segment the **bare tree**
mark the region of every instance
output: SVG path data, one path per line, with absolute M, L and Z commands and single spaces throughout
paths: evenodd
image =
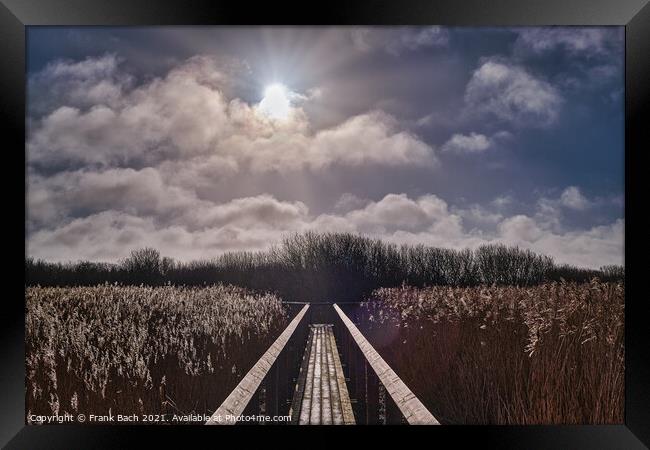
M 163 271 L 163 261 L 158 251 L 154 248 L 146 247 L 131 252 L 130 256 L 125 259 L 122 263 L 122 268 L 126 271 L 127 275 L 131 282 L 149 284 L 159 284 L 162 279 Z

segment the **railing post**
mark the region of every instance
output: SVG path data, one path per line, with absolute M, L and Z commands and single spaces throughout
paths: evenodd
M 278 392 L 279 370 L 279 362 L 277 359 L 271 368 L 270 373 L 267 374 L 266 391 L 266 410 L 265 414 L 271 416 L 278 415 Z
M 379 424 L 379 402 L 378 379 L 374 371 L 366 361 L 365 367 L 366 373 L 366 408 L 367 424 Z
M 387 398 L 387 393 L 385 388 L 382 383 L 378 383 L 378 415 L 379 423 L 385 425 L 389 423 L 388 421 Z
M 366 364 L 365 357 L 355 345 L 354 348 L 355 382 L 355 389 L 357 393 L 357 409 L 360 414 L 360 423 L 367 424 L 367 411 L 365 407 L 367 401 L 366 378 Z
M 386 424 L 405 424 L 407 423 L 403 415 L 392 398 L 391 399 L 386 391 Z
M 241 413 L 243 415 L 247 416 L 251 416 L 256 415 L 260 413 L 260 406 L 263 400 L 263 383 L 258 389 L 256 393 Z M 249 423 L 251 422 L 243 422 L 245 423 Z
M 289 379 L 291 376 L 289 367 L 290 355 L 294 349 L 293 344 L 289 344 L 291 345 L 282 353 L 278 362 L 280 366 L 278 383 L 279 393 L 277 400 L 277 415 L 284 415 L 288 414 L 288 406 L 291 400 L 290 399 L 291 392 L 289 387 L 291 384 Z
M 355 395 L 356 402 L 354 410 L 359 418 L 357 422 L 361 424 L 365 423 L 365 373 L 364 368 L 365 360 L 359 348 L 355 344 L 350 335 L 349 339 L 349 343 L 351 358 L 351 373 L 350 377 Z

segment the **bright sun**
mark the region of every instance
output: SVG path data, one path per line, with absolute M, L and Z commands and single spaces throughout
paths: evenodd
M 266 86 L 263 98 L 259 105 L 260 110 L 271 117 L 278 119 L 283 119 L 287 117 L 291 108 L 288 89 L 284 85 L 277 83 Z

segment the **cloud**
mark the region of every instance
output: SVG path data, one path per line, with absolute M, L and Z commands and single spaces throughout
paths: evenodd
M 209 258 L 230 250 L 251 250 L 266 249 L 288 232 L 299 231 L 309 222 L 308 209 L 303 203 L 280 201 L 267 194 L 237 199 L 222 203 L 215 203 L 199 199 L 191 195 L 181 195 L 171 201 L 159 203 L 170 192 L 163 190 L 156 194 L 154 207 L 149 208 L 142 204 L 140 209 L 130 206 L 135 203 L 113 198 L 105 209 L 91 212 L 81 217 L 66 220 L 59 224 L 38 229 L 29 234 L 28 249 L 30 255 L 55 260 L 74 260 L 87 258 L 95 260 L 114 261 L 127 255 L 132 249 L 147 246 L 159 248 L 166 254 L 182 260 Z
M 461 154 L 477 154 L 482 153 L 491 148 L 497 145 L 505 143 L 513 139 L 513 135 L 507 131 L 500 131 L 489 137 L 480 133 L 472 132 L 466 135 L 458 133 L 454 134 L 441 148 L 442 152 Z
M 544 27 L 540 28 L 525 28 L 518 31 L 518 36 L 513 48 L 513 57 L 520 61 L 533 61 L 543 64 L 556 85 L 564 90 L 566 95 L 581 91 L 605 91 L 598 97 L 607 103 L 620 101 L 616 93 L 622 90 L 624 71 L 624 32 L 622 27 Z
M 158 171 L 152 168 L 137 170 L 129 168 L 116 169 L 98 172 L 82 170 L 62 173 L 49 177 L 30 176 L 27 195 L 28 205 L 28 221 L 32 227 L 52 226 L 69 217 L 76 217 L 98 213 L 107 210 L 113 210 L 138 215 L 167 216 L 177 210 L 194 205 L 197 199 L 194 193 L 165 183 Z
M 481 153 L 488 149 L 491 145 L 490 140 L 485 135 L 472 132 L 470 135 L 455 134 L 442 146 L 441 151 L 457 153 Z
M 253 140 L 238 137 L 228 140 L 230 148 L 247 161 L 248 166 L 255 172 L 298 170 L 302 169 L 321 170 L 336 164 L 353 167 L 371 164 L 386 166 L 419 165 L 435 167 L 438 162 L 432 147 L 420 140 L 412 133 L 397 130 L 397 121 L 391 116 L 379 111 L 374 111 L 353 117 L 337 126 L 319 131 L 310 135 L 299 133 L 278 131 L 266 137 Z
M 28 82 L 28 106 L 31 114 L 39 115 L 51 112 L 63 104 L 77 108 L 87 108 L 100 104 L 118 107 L 126 90 L 133 86 L 134 80 L 132 76 L 119 70 L 120 59 L 114 54 L 108 54 L 97 58 L 89 58 L 79 61 L 70 61 L 60 60 L 50 63 L 41 71 L 29 77 Z
M 606 27 L 531 27 L 520 30 L 515 45 L 515 53 L 529 52 L 536 54 L 546 53 L 560 49 L 573 56 L 598 57 L 608 56 L 614 51 L 621 51 L 623 42 L 623 36 L 620 28 Z
M 563 101 L 557 89 L 547 82 L 534 76 L 522 67 L 517 66 L 505 60 L 493 58 L 483 61 L 479 68 L 475 70 L 465 90 L 465 102 L 470 114 L 485 115 L 491 115 L 500 120 L 522 126 L 541 127 L 549 126 L 557 121 Z
M 624 256 L 624 221 L 619 219 L 609 225 L 592 227 L 586 230 L 577 230 L 560 233 L 543 228 L 530 217 L 522 216 L 516 216 L 503 222 L 499 227 L 500 241 L 510 245 L 516 245 L 553 256 L 558 263 L 562 263 L 585 267 L 597 268 L 603 265 L 612 264 L 622 265 Z
M 361 198 L 353 194 L 349 193 L 343 193 L 334 206 L 335 211 L 343 212 L 347 212 L 351 210 L 358 209 L 367 205 L 371 200 Z
M 288 233 L 307 230 L 355 232 L 397 243 L 423 244 L 453 248 L 473 248 L 484 243 L 503 242 L 548 253 L 561 262 L 592 266 L 622 262 L 622 221 L 594 227 L 567 227 L 565 219 L 593 205 L 576 186 L 567 188 L 556 198 L 539 198 L 532 211 L 514 211 L 520 205 L 507 196 L 485 205 L 456 206 L 433 194 L 410 196 L 388 185 L 370 195 L 351 187 L 355 194 L 343 194 L 330 212 L 310 209 L 311 192 L 290 193 L 285 186 L 299 186 L 302 174 L 322 186 L 338 183 L 340 173 L 326 170 L 335 167 L 435 167 L 438 163 L 436 151 L 394 117 L 376 109 L 340 119 L 334 125 L 316 129 L 302 107 L 321 94 L 316 91 L 292 94 L 289 119 L 276 120 L 258 112 L 258 107 L 231 94 L 232 71 L 213 58 L 193 57 L 154 79 L 133 78 L 123 70 L 119 58 L 111 55 L 77 62 L 59 61 L 30 78 L 30 113 L 27 146 L 28 168 L 28 255 L 57 261 L 84 259 L 113 261 L 128 255 L 132 249 L 148 245 L 160 249 L 163 254 L 182 260 L 209 258 L 230 250 L 264 250 Z M 562 101 L 554 87 L 512 63 L 495 59 L 483 60 L 466 87 L 465 105 L 480 114 L 490 114 L 503 121 L 525 126 L 548 125 L 557 120 Z M 513 136 L 509 132 L 452 134 L 443 151 L 482 153 Z M 373 38 L 366 41 L 389 53 L 397 53 L 426 46 L 446 45 L 437 33 L 411 28 L 393 44 Z M 358 170 L 360 187 L 368 180 L 366 170 Z M 422 124 L 440 120 L 431 114 Z M 333 203 L 344 187 L 327 200 Z M 44 95 L 49 85 L 52 96 Z
M 105 211 L 100 213 L 77 219 L 54 229 L 43 229 L 33 233 L 28 242 L 28 251 L 30 255 L 51 260 L 71 261 L 84 259 L 98 261 L 116 261 L 128 255 L 131 249 L 151 246 L 160 249 L 165 254 L 181 260 L 187 260 L 210 258 L 229 250 L 255 250 L 268 248 L 269 243 L 276 242 L 283 234 L 282 229 L 261 225 L 254 227 L 231 224 L 225 226 L 191 231 L 186 226 L 170 224 L 160 225 L 151 217 L 142 217 L 115 211 Z
M 370 203 L 363 208 L 349 212 L 343 216 L 346 221 L 352 225 L 356 231 L 364 233 L 381 234 L 399 231 L 418 231 L 427 230 L 431 232 L 437 232 L 443 235 L 455 235 L 460 232 L 460 217 L 449 213 L 446 202 L 434 195 L 427 195 L 414 199 L 410 199 L 404 194 L 388 194 L 379 201 Z
M 500 195 L 490 202 L 490 204 L 498 210 L 499 210 L 506 207 L 510 205 L 514 202 L 512 196 L 508 195 Z
M 55 260 L 73 260 L 85 258 L 96 260 L 116 260 L 127 255 L 132 249 L 148 245 L 161 249 L 164 254 L 183 260 L 212 257 L 230 250 L 264 250 L 289 233 L 309 230 L 359 233 L 399 244 L 421 244 L 450 248 L 475 248 L 482 244 L 499 242 L 522 247 L 553 256 L 557 262 L 592 267 L 608 264 L 621 264 L 623 260 L 623 220 L 618 220 L 610 224 L 591 228 L 566 230 L 555 228 L 537 217 L 524 214 L 505 215 L 475 204 L 465 208 L 450 207 L 446 201 L 432 194 L 411 198 L 404 194 L 389 194 L 378 200 L 360 204 L 347 211 L 314 215 L 304 203 L 280 200 L 268 194 L 239 198 L 220 203 L 199 199 L 185 192 L 161 191 L 158 196 L 143 186 L 156 184 L 153 173 L 138 177 L 122 174 L 115 183 L 106 187 L 107 180 L 91 178 L 98 186 L 92 193 L 111 192 L 119 185 L 130 199 L 124 202 L 118 195 L 108 196 L 103 211 L 92 211 L 83 217 L 69 218 L 55 225 L 39 229 L 29 234 L 28 253 L 32 256 Z M 50 200 L 59 207 L 68 208 L 77 198 L 55 197 Z M 140 205 L 140 209 L 124 207 L 128 205 Z M 92 183 L 86 179 L 85 184 L 90 190 Z M 125 183 L 135 185 L 129 188 L 124 187 Z M 148 200 L 153 206 L 145 206 Z
M 563 190 L 559 197 L 553 198 L 542 196 L 538 199 L 536 206 L 535 219 L 540 223 L 549 228 L 557 230 L 562 230 L 562 223 L 567 211 L 579 212 L 583 212 L 596 205 L 595 201 L 590 200 L 583 195 L 578 187 L 574 186 L 569 186 Z M 604 203 L 600 199 L 599 203 Z
M 308 208 L 303 202 L 296 202 L 280 201 L 268 194 L 262 194 L 254 197 L 238 198 L 222 204 L 207 204 L 205 209 L 190 208 L 184 211 L 183 215 L 177 222 L 184 225 L 191 230 L 201 230 L 228 227 L 235 227 L 247 229 L 255 229 L 260 226 L 275 230 L 292 230 L 297 224 L 299 229 L 301 224 L 308 216 Z
M 565 189 L 562 193 L 560 197 L 560 203 L 567 208 L 581 211 L 587 209 L 590 205 L 589 200 L 583 196 L 578 187 L 570 186 Z
M 507 216 L 479 205 L 472 205 L 466 208 L 450 207 L 443 199 L 431 194 L 412 199 L 402 194 L 389 194 L 379 201 L 337 217 L 320 215 L 315 221 L 318 229 L 344 230 L 361 233 L 396 243 L 421 244 L 457 249 L 474 248 L 487 243 L 504 243 L 508 245 L 515 245 L 553 256 L 557 262 L 589 267 L 598 267 L 605 264 L 623 264 L 623 220 L 618 220 L 608 225 L 582 229 L 557 229 L 535 217 L 522 214 Z
M 623 82 L 624 68 L 622 64 L 614 64 L 610 62 L 596 65 L 590 64 L 585 64 L 579 65 L 578 70 L 574 70 L 560 73 L 554 77 L 554 81 L 565 91 L 569 93 L 584 91 L 595 91 L 604 91 L 604 98 L 613 104 L 621 101 L 619 97 L 623 90 Z
M 358 51 L 369 52 L 375 50 L 382 50 L 394 55 L 398 55 L 405 51 L 413 51 L 425 47 L 446 47 L 449 40 L 449 36 L 448 31 L 443 28 L 436 26 L 429 27 L 403 27 L 379 28 L 381 27 L 370 28 L 356 27 L 349 31 L 354 46 Z
M 225 226 L 254 226 L 258 223 L 282 227 L 289 225 L 307 214 L 307 206 L 300 202 L 280 202 L 268 194 L 236 199 L 221 204 L 199 198 L 193 190 L 169 184 L 157 169 L 151 168 L 137 170 L 125 168 L 107 170 L 100 172 L 82 171 L 67 172 L 48 178 L 38 178 L 32 181 L 28 194 L 29 222 L 32 228 L 44 227 L 49 228 L 64 222 L 66 218 L 87 217 L 109 211 L 140 217 L 150 217 L 160 224 L 181 226 L 190 231 Z M 50 204 L 55 208 L 42 208 Z
M 499 224 L 499 232 L 501 237 L 508 242 L 525 243 L 530 243 L 538 240 L 544 235 L 543 231 L 535 220 L 525 215 L 517 215 L 506 219 Z
M 36 168 L 63 166 L 122 167 L 155 166 L 164 162 L 201 158 L 210 159 L 212 166 L 223 161 L 226 166 L 224 172 L 250 170 L 255 172 L 305 170 L 318 170 L 335 165 L 435 165 L 436 159 L 432 148 L 413 134 L 399 129 L 397 120 L 381 111 L 372 111 L 352 117 L 333 127 L 314 132 L 302 108 L 291 106 L 288 120 L 276 120 L 258 112 L 256 108 L 237 98 L 228 99 L 221 87 L 227 83 L 228 75 L 219 71 L 217 61 L 206 57 L 194 57 L 169 71 L 166 76 L 154 79 L 131 89 L 120 85 L 106 101 L 83 97 L 83 89 L 59 98 L 60 104 L 42 117 L 33 119 L 27 142 L 29 163 Z M 101 83 L 100 78 L 113 85 L 120 77 L 115 58 L 105 57 L 99 61 L 87 60 L 82 64 L 58 62 L 35 77 L 50 79 L 56 92 L 60 78 L 83 79 L 92 74 L 93 83 Z M 68 92 L 66 81 L 61 91 Z
M 471 229 L 482 230 L 486 228 L 492 228 L 502 220 L 504 216 L 497 210 L 493 210 L 487 207 L 475 204 L 465 208 L 452 208 L 452 211 L 462 217 L 464 226 Z

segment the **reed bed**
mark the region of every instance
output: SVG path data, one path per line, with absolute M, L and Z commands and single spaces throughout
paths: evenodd
M 46 415 L 70 413 L 101 414 L 185 414 L 212 413 L 287 324 L 288 318 L 279 298 L 269 294 L 253 294 L 241 288 L 219 285 L 204 288 L 162 287 L 130 287 L 104 285 L 93 287 L 50 288 L 26 287 L 26 409 L 28 413 Z
M 593 281 L 587 283 L 552 282 L 533 287 L 486 286 L 464 288 L 456 287 L 401 288 L 379 289 L 364 307 L 362 328 L 378 350 L 429 409 L 444 424 L 621 424 L 624 418 L 624 283 Z

